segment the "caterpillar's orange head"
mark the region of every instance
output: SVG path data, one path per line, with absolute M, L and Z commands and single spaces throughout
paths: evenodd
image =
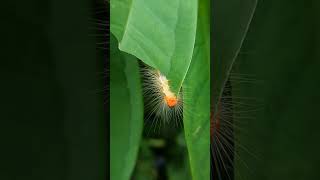
M 175 104 L 176 106 L 178 102 L 177 97 L 173 96 L 165 96 L 165 100 L 167 105 L 171 108 L 175 106 Z

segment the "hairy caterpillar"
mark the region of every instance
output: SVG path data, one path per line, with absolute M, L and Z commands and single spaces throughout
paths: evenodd
M 248 97 L 240 96 L 244 93 L 240 93 L 249 85 L 251 86 L 258 83 L 252 76 L 243 74 L 231 73 L 226 83 L 218 103 L 216 103 L 218 107 L 216 108 L 212 106 L 211 111 L 211 120 L 210 118 L 211 125 L 210 130 L 211 140 L 211 172 L 212 170 L 211 178 L 221 180 L 231 180 L 238 177 L 242 178 L 240 171 L 235 166 L 236 159 L 242 165 L 249 169 L 244 161 L 240 157 L 239 152 L 244 152 L 254 156 L 239 140 L 238 135 L 243 133 L 242 127 L 246 121 L 254 119 L 254 112 L 259 110 L 259 101 Z
M 141 72 L 143 80 L 143 91 L 145 106 L 146 115 L 145 119 L 146 123 L 151 123 L 151 128 L 157 129 L 159 130 L 162 125 L 168 124 L 172 121 L 174 121 L 175 125 L 178 126 L 181 124 L 182 113 L 183 109 L 182 93 L 181 91 L 177 94 L 173 93 L 170 88 L 170 82 L 165 75 L 164 75 L 158 70 L 145 66 L 141 68 Z
M 158 70 L 146 65 L 140 60 L 140 72 L 142 81 L 142 85 L 144 102 L 144 109 L 145 113 L 144 118 L 145 123 L 144 132 L 144 143 L 145 141 L 144 151 L 150 151 L 152 154 L 151 158 L 153 159 L 153 166 L 151 163 L 148 172 L 152 171 L 156 174 L 150 175 L 149 179 L 159 179 L 164 180 L 169 178 L 170 167 L 177 158 L 180 162 L 184 162 L 185 147 L 183 147 L 177 143 L 176 138 L 185 135 L 182 133 L 182 124 L 183 106 L 182 91 L 176 94 L 170 90 L 170 80 Z M 149 161 L 143 158 L 145 154 L 141 153 L 139 155 L 139 162 L 133 175 L 136 179 L 138 175 L 142 170 L 140 165 Z M 179 149 L 179 153 L 184 152 L 181 154 L 177 153 L 175 149 Z M 171 153 L 175 152 L 174 155 Z

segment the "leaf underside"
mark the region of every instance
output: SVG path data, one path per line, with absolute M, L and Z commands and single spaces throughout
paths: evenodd
M 174 93 L 178 93 L 188 70 L 192 57 L 195 39 L 197 19 L 197 1 L 193 0 L 166 0 L 156 1 L 134 0 L 111 0 L 111 32 L 115 35 L 119 42 L 119 49 L 135 56 L 141 60 L 146 64 L 161 71 L 165 75 L 170 82 L 171 89 Z

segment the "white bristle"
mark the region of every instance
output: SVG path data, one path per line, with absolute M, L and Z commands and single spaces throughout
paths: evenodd
M 142 73 L 144 81 L 143 82 L 143 86 L 145 102 L 145 111 L 148 112 L 146 119 L 147 123 L 151 123 L 151 126 L 155 126 L 155 129 L 160 128 L 164 124 L 169 124 L 173 122 L 175 125 L 179 126 L 182 115 L 182 96 L 180 92 L 177 96 L 170 90 L 170 86 L 169 81 L 165 75 L 161 74 L 161 72 L 152 68 L 147 67 L 142 69 Z M 166 98 L 171 98 L 174 100 L 174 104 L 171 106 L 168 105 Z

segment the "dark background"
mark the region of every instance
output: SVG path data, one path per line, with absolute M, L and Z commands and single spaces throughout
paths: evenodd
M 319 114 L 320 102 L 320 16 L 320 2 L 315 0 L 259 0 L 254 17 L 237 61 L 240 72 L 253 75 L 262 82 L 243 85 L 240 96 L 263 100 L 263 108 L 249 115 L 252 119 L 243 124 L 244 131 L 238 134 L 240 143 L 248 149 L 251 153 L 239 148 L 239 156 L 245 163 L 238 161 L 236 166 L 242 177 L 237 179 L 258 180 L 279 180 L 284 179 L 293 180 L 320 179 L 319 169 L 320 158 L 319 154 L 320 150 L 320 130 L 320 118 Z
M 93 13 L 97 7 L 94 2 L 87 0 L 72 0 L 66 1 L 60 0 L 34 1 L 1 1 L 1 18 L 0 39 L 2 46 L 0 56 L 0 105 L 0 180 L 83 180 L 106 179 L 107 167 L 107 124 L 103 93 L 105 57 L 102 48 L 97 48 L 97 43 L 102 43 L 96 36 L 105 34 L 100 32 L 96 33 L 91 27 L 98 27 L 95 19 L 99 17 Z

